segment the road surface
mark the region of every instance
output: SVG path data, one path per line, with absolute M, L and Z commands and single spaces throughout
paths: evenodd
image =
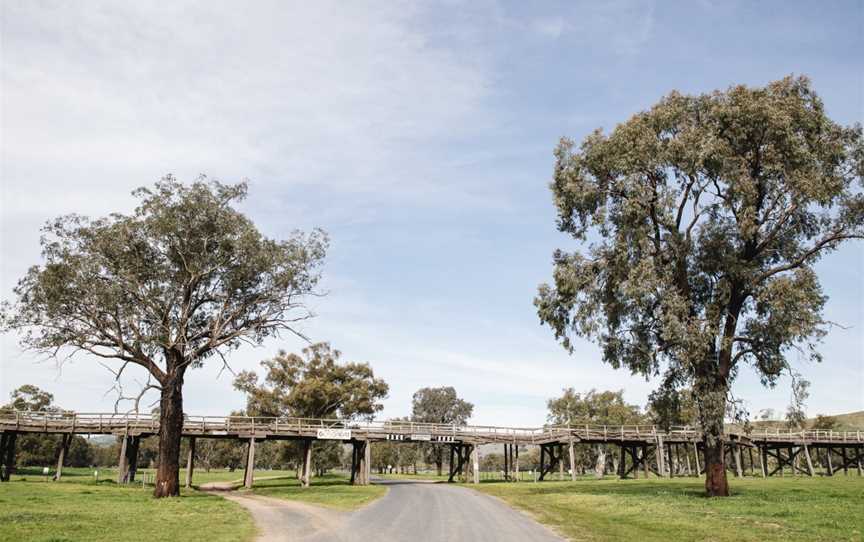
M 225 493 L 225 497 L 246 507 L 252 514 L 261 532 L 258 542 L 302 541 L 307 542 L 380 542 L 413 541 L 448 542 L 456 541 L 489 542 L 561 542 L 561 538 L 523 513 L 512 509 L 498 500 L 469 489 L 445 484 L 413 481 L 378 481 L 389 487 L 388 494 L 356 512 L 341 512 L 297 502 L 233 492 Z

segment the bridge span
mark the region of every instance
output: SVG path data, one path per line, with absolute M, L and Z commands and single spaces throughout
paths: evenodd
M 587 424 L 553 425 L 531 428 L 472 425 L 435 424 L 396 420 L 364 421 L 234 416 L 184 416 L 183 436 L 190 440 L 186 485 L 191 484 L 196 438 L 240 439 L 247 442 L 245 486 L 252 487 L 256 441 L 271 440 L 337 440 L 352 445 L 351 483 L 368 484 L 370 475 L 370 443 L 380 441 L 435 443 L 450 448 L 450 481 L 461 478 L 469 482 L 479 483 L 479 445 L 495 444 L 504 445 L 505 478 L 519 478 L 519 447 L 540 446 L 540 466 L 537 479 L 542 480 L 557 468 L 563 477 L 566 462 L 572 477 L 576 476 L 575 450 L 578 445 L 610 444 L 619 447 L 618 475 L 622 478 L 638 477 L 640 471 L 665 476 L 680 474 L 698 475 L 704 466 L 701 461 L 702 433 L 697 427 L 673 427 L 665 430 L 651 425 L 604 426 Z M 734 474 L 742 477 L 749 458 L 749 469 L 766 477 L 789 470 L 813 477 L 813 452 L 827 458 L 828 474 L 856 469 L 861 476 L 864 459 L 864 431 L 753 429 L 748 432 L 731 425 L 726 434 L 727 464 Z M 57 474 L 58 478 L 73 435 L 113 435 L 121 437 L 118 482 L 134 481 L 140 439 L 159 434 L 159 416 L 140 414 L 11 411 L 0 414 L 0 480 L 7 481 L 14 468 L 17 435 L 25 433 L 59 434 Z

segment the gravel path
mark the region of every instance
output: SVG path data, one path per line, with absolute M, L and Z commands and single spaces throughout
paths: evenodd
M 303 541 L 314 542 L 360 542 L 419 541 L 441 542 L 452 541 L 493 542 L 562 542 L 561 538 L 523 513 L 514 510 L 496 499 L 465 488 L 445 484 L 414 481 L 376 481 L 390 489 L 384 497 L 355 512 L 341 512 L 302 503 L 254 495 L 229 492 L 222 496 L 248 508 L 260 530 L 259 542 Z

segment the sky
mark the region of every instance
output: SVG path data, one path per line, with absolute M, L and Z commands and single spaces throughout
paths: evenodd
M 597 128 L 608 130 L 673 90 L 696 94 L 736 84 L 761 85 L 789 74 L 808 74 L 833 120 L 848 125 L 864 118 L 864 2 L 582 2 L 540 3 L 484 1 L 406 2 L 73 2 L 4 0 L 0 49 L 0 298 L 11 299 L 12 288 L 29 266 L 40 262 L 39 229 L 46 220 L 72 212 L 96 217 L 135 208 L 131 191 L 170 173 L 189 182 L 202 173 L 225 182 L 250 181 L 250 193 L 242 208 L 266 235 L 279 239 L 295 229 L 323 228 L 332 237 L 322 286 L 328 295 L 311 303 L 316 316 L 301 327 L 313 341 L 328 341 L 350 361 L 367 361 L 391 386 L 381 417 L 409 415 L 412 394 L 421 387 L 449 385 L 475 405 L 473 423 L 532 427 L 545 422 L 547 400 L 565 389 L 622 389 L 628 402 L 643 405 L 656 383 L 603 364 L 597 346 L 580 340 L 570 356 L 540 324 L 532 303 L 538 285 L 551 279 L 553 249 L 573 244 L 557 230 L 549 185 L 555 144 L 563 135 L 579 140 Z M 824 317 L 838 323 L 822 344 L 823 364 L 792 360 L 797 371 L 812 381 L 809 413 L 864 411 L 864 243 L 846 245 L 816 266 L 828 300 Z M 19 349 L 15 335 L 0 336 L 0 404 L 15 387 L 31 382 L 55 394 L 57 405 L 81 411 L 110 411 L 114 405 L 112 374 L 89 357 L 76 357 L 61 366 Z M 188 414 L 225 414 L 244 405 L 244 396 L 231 388 L 231 375 L 209 365 L 187 374 L 184 406 Z M 748 368 L 740 376 L 733 391 L 753 413 L 765 407 L 783 411 L 791 398 L 788 379 L 767 390 Z M 280 349 L 299 351 L 300 340 L 287 338 L 232 353 L 232 370 L 253 369 Z

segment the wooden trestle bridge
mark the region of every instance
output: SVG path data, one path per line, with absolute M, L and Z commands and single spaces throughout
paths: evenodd
M 703 467 L 700 463 L 702 433 L 697 427 L 676 427 L 666 430 L 644 425 L 607 426 L 585 425 L 549 426 L 530 428 L 437 424 L 397 421 L 348 422 L 335 420 L 288 418 L 186 416 L 182 433 L 190 442 L 187 460 L 186 485 L 191 485 L 196 438 L 240 439 L 247 442 L 245 485 L 251 488 L 255 461 L 255 442 L 266 440 L 339 440 L 353 447 L 351 474 L 352 483 L 368 484 L 370 476 L 370 443 L 375 441 L 426 442 L 448 446 L 450 450 L 450 482 L 459 477 L 470 482 L 479 483 L 479 445 L 504 444 L 505 478 L 519 475 L 519 446 L 540 446 L 540 466 L 537 479 L 542 480 L 557 469 L 563 478 L 565 467 L 565 449 L 568 453 L 570 476 L 577 477 L 575 446 L 604 444 L 619 446 L 618 475 L 622 478 L 639 477 L 639 471 L 664 476 L 701 473 Z M 745 433 L 730 429 L 726 434 L 727 465 L 736 475 L 743 476 L 746 468 L 765 477 L 784 472 L 785 467 L 794 473 L 814 476 L 813 455 L 824 460 L 829 476 L 840 470 L 856 469 L 860 476 L 864 462 L 864 431 L 758 429 Z M 17 411 L 0 415 L 0 479 L 6 481 L 14 470 L 17 435 L 25 433 L 61 434 L 55 478 L 59 478 L 73 435 L 113 435 L 121 437 L 118 482 L 134 481 L 140 439 L 159 434 L 159 416 L 136 414 Z

